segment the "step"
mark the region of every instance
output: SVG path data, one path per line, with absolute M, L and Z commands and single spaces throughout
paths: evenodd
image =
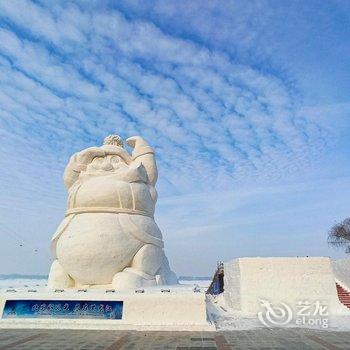
M 350 292 L 346 290 L 346 289 L 342 287 L 338 284 L 336 283 L 337 292 L 339 300 L 343 305 L 350 309 Z

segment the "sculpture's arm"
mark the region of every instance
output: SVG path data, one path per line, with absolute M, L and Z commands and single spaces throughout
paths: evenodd
M 98 147 L 92 147 L 84 150 L 80 152 L 74 154 L 70 159 L 65 169 L 63 177 L 64 183 L 67 189 L 68 189 L 75 183 L 78 178 L 80 173 L 85 170 L 87 166 L 95 157 L 104 156 L 105 154 L 104 150 Z
M 132 155 L 133 163 L 137 165 L 142 163 L 146 170 L 148 177 L 150 185 L 155 186 L 157 179 L 158 174 L 154 151 L 149 145 L 142 137 L 138 136 L 133 136 L 126 140 L 129 146 L 133 148 Z
M 64 183 L 67 190 L 75 183 L 78 178 L 81 171 L 86 169 L 86 165 L 83 164 L 78 162 L 77 157 L 77 153 L 72 156 L 71 157 L 65 169 L 63 177 Z

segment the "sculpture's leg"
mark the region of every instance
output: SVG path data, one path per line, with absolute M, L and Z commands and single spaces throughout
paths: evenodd
M 163 262 L 159 272 L 160 277 L 164 285 L 165 284 L 170 285 L 179 284 L 178 279 L 176 275 L 171 269 L 169 265 L 169 262 L 166 256 L 164 254 Z
M 48 287 L 51 288 L 67 288 L 74 287 L 74 281 L 65 271 L 57 259 L 52 263 L 49 275 L 48 282 Z
M 136 253 L 132 261 L 131 267 L 126 268 L 122 271 L 116 274 L 113 279 L 112 284 L 115 289 L 122 291 L 132 290 L 136 288 L 151 286 L 157 285 L 156 275 L 162 265 L 164 254 L 163 250 L 158 246 L 151 244 L 146 244 Z

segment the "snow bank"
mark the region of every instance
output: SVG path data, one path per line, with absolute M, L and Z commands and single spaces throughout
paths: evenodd
M 350 290 L 350 259 L 343 259 L 339 260 L 336 260 L 332 261 L 332 266 L 335 278 L 339 281 L 342 286 L 349 290 Z

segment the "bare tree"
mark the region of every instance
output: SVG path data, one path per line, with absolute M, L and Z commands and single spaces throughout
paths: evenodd
M 336 224 L 329 230 L 328 235 L 328 244 L 334 247 L 339 248 L 345 248 L 346 252 L 346 253 L 350 253 L 350 218 L 348 218 L 339 223 L 337 224 Z

